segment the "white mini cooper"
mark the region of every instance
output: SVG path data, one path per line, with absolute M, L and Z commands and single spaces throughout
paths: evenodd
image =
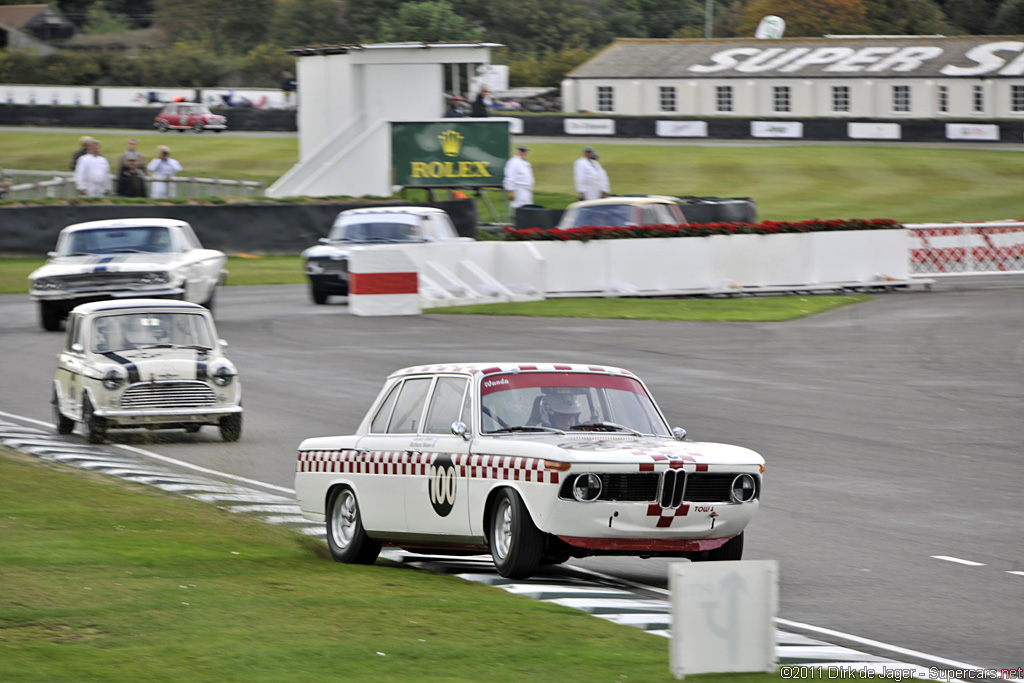
M 64 344 L 58 356 L 52 394 L 54 422 L 59 433 L 69 435 L 80 421 L 90 443 L 102 443 L 109 429 L 183 429 L 193 434 L 206 425 L 217 425 L 224 441 L 236 441 L 241 437 L 242 421 L 241 390 L 235 366 L 222 353 L 227 344 L 218 338 L 210 311 L 196 304 L 156 299 L 130 299 L 81 304 L 69 315 Z
M 373 563 L 384 544 L 423 553 L 491 553 L 499 573 L 510 578 L 528 578 L 539 566 L 591 555 L 673 556 L 701 560 L 736 560 L 742 557 L 744 529 L 757 512 L 765 460 L 756 452 L 739 446 L 685 441 L 685 430 L 670 428 L 642 382 L 629 371 L 603 366 L 548 364 L 476 363 L 414 367 L 393 372 L 354 435 L 310 438 L 300 444 L 294 488 L 304 517 L 325 523 L 331 555 L 340 562 Z

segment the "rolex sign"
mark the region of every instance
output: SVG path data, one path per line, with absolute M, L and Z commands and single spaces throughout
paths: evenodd
M 393 172 L 395 185 L 410 187 L 500 187 L 503 182 L 503 168 L 509 156 L 510 135 L 508 122 L 477 119 L 464 122 L 391 122 Z

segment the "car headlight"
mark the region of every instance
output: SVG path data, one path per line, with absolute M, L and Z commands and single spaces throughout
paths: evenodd
M 219 386 L 227 386 L 232 382 L 237 373 L 233 367 L 225 363 L 221 363 L 214 368 L 210 375 L 214 383 Z
M 109 390 L 114 390 L 116 389 L 126 382 L 127 377 L 123 370 L 116 368 L 109 368 L 103 376 L 102 382 L 104 387 Z
M 39 278 L 32 283 L 33 287 L 38 290 L 49 290 L 58 289 L 60 286 L 60 281 L 54 278 Z
M 757 494 L 757 483 L 755 477 L 750 474 L 744 473 L 736 476 L 732 483 L 730 497 L 733 502 L 745 503 L 754 500 Z
M 602 483 L 600 477 L 593 473 L 584 473 L 576 476 L 572 489 L 575 499 L 582 502 L 590 502 L 598 499 L 602 491 Z
M 142 274 L 139 281 L 143 284 L 165 284 L 169 282 L 169 275 L 165 272 L 156 271 L 152 272 L 147 272 Z

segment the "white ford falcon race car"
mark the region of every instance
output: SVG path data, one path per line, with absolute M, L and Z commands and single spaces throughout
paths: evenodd
M 56 331 L 70 310 L 80 303 L 116 298 L 135 298 L 139 297 L 180 299 L 201 304 L 212 310 L 216 287 L 226 279 L 226 255 L 219 250 L 204 249 L 189 224 L 179 220 L 155 218 L 136 218 L 86 222 L 67 226 L 60 233 L 55 251 L 50 253 L 48 262 L 29 276 L 31 297 L 39 302 L 41 326 L 47 331 Z
M 336 561 L 372 564 L 385 544 L 423 553 L 491 553 L 500 574 L 510 578 L 527 578 L 542 564 L 555 564 L 573 557 L 605 554 L 684 557 L 694 560 L 740 560 L 744 529 L 757 511 L 764 465 L 761 455 L 740 446 L 684 441 L 685 430 L 671 430 L 642 382 L 627 370 L 583 365 L 482 363 L 415 367 L 393 372 L 354 435 L 310 438 L 300 444 L 294 485 L 304 517 L 326 523 L 329 547 Z
M 241 389 L 235 366 L 223 354 L 226 343 L 218 339 L 210 311 L 196 304 L 155 299 L 130 299 L 81 304 L 69 316 L 64 344 L 58 356 L 52 394 L 53 418 L 59 434 L 71 434 L 77 422 L 81 422 L 90 443 L 102 443 L 109 428 L 183 429 L 193 434 L 206 425 L 217 425 L 224 441 L 238 441 L 242 427 Z

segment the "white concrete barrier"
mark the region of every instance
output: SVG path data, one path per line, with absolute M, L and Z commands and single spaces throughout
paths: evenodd
M 352 314 L 362 316 L 380 316 L 415 315 L 421 313 L 417 266 L 401 247 L 383 246 L 353 247 L 349 257 L 349 309 Z

